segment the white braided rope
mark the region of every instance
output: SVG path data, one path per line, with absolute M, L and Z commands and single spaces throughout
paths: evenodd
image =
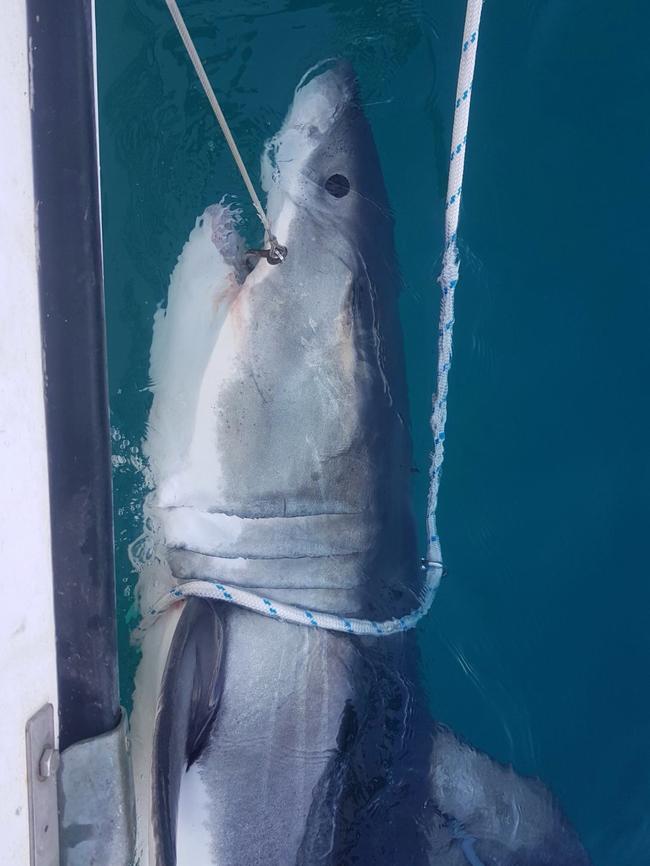
M 280 602 L 239 587 L 205 579 L 191 579 L 183 581 L 170 590 L 147 611 L 139 626 L 139 630 L 143 631 L 163 613 L 179 600 L 189 597 L 196 597 L 230 603 L 268 617 L 295 624 L 351 634 L 362 635 L 385 636 L 410 629 L 428 612 L 434 597 L 442 572 L 441 566 L 436 563 L 421 566 L 426 572 L 421 603 L 416 609 L 402 617 L 381 621 L 362 619 L 308 609 L 300 606 Z
M 428 545 L 428 559 L 441 562 L 442 557 L 436 522 L 438 495 L 444 455 L 445 428 L 447 415 L 448 378 L 451 365 L 454 318 L 454 296 L 459 274 L 459 255 L 457 245 L 457 232 L 459 220 L 470 106 L 480 22 L 483 0 L 468 0 L 459 70 L 452 138 L 445 217 L 445 246 L 441 273 L 438 279 L 441 289 L 441 301 L 438 340 L 438 361 L 436 393 L 433 402 L 431 424 L 433 435 L 433 452 L 431 465 L 427 517 Z
M 444 454 L 444 434 L 447 411 L 448 376 L 452 354 L 454 294 L 459 272 L 458 252 L 456 243 L 472 85 L 481 12 L 483 0 L 468 0 L 455 106 L 445 223 L 445 248 L 442 271 L 438 281 L 442 291 L 439 333 L 437 385 L 431 421 L 434 439 L 427 517 L 429 539 L 427 560 L 422 566 L 425 576 L 419 606 L 403 617 L 380 621 L 341 616 L 276 601 L 240 587 L 204 579 L 184 580 L 168 591 L 143 617 L 138 630 L 143 631 L 166 610 L 183 598 L 196 597 L 231 603 L 271 618 L 294 624 L 359 635 L 387 636 L 413 628 L 429 610 L 442 575 L 441 553 L 436 528 L 436 511 L 440 478 Z M 175 0 L 167 0 L 171 8 L 175 7 Z

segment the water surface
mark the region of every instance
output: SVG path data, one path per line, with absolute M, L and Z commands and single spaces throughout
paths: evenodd
M 646 541 L 650 514 L 650 462 L 647 455 L 650 304 L 644 253 L 647 243 L 650 57 L 642 39 L 650 14 L 638 1 L 504 0 L 486 3 L 479 50 L 460 233 L 462 264 L 439 521 L 448 573 L 430 616 L 420 627 L 423 666 L 433 713 L 478 747 L 525 773 L 538 775 L 557 793 L 598 866 L 636 866 L 650 861 L 650 700 L 647 687 L 650 652 L 650 583 Z M 438 296 L 435 280 L 440 262 L 448 145 L 464 5 L 456 0 L 433 2 L 186 0 L 181 7 L 253 176 L 264 140 L 278 128 L 300 77 L 313 63 L 335 54 L 350 57 L 360 77 L 364 104 L 375 133 L 396 221 L 415 453 L 414 500 L 423 532 Z M 198 213 L 225 194 L 234 195 L 245 209 L 249 242 L 259 242 L 259 226 L 162 0 L 113 0 L 97 4 L 103 209 L 112 420 L 115 440 L 115 504 L 123 700 L 128 706 L 136 657 L 127 640 L 134 582 L 126 547 L 140 532 L 140 504 L 144 489 L 139 450 L 150 401 L 147 372 L 152 316 L 166 292 L 169 275 Z

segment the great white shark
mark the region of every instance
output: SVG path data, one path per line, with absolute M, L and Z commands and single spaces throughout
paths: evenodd
M 281 129 L 266 146 L 262 174 L 271 226 L 290 251 L 284 263 L 275 266 L 262 259 L 248 268 L 234 210 L 222 204 L 208 208 L 198 220 L 172 274 L 166 307 L 156 314 L 151 355 L 152 404 L 145 444 L 154 489 L 146 504 L 150 553 L 142 565 L 139 590 L 144 608 L 175 582 L 197 577 L 246 587 L 274 600 L 349 616 L 385 619 L 418 607 L 422 582 L 410 496 L 411 449 L 392 219 L 377 152 L 351 67 L 341 61 L 303 79 Z M 280 622 L 228 604 L 194 598 L 179 602 L 145 631 L 131 719 L 140 866 L 345 866 L 425 866 L 587 866 L 589 859 L 552 795 L 539 780 L 524 778 L 467 745 L 430 717 L 417 675 L 417 650 L 412 631 L 385 637 L 358 637 Z

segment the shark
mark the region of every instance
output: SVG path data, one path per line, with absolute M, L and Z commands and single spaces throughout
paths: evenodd
M 171 277 L 166 306 L 156 312 L 151 353 L 152 404 L 144 443 L 153 485 L 145 506 L 150 543 L 138 586 L 143 609 L 162 593 L 189 580 L 217 581 L 306 609 L 377 620 L 405 614 L 421 602 L 422 576 L 410 490 L 412 455 L 393 221 L 373 134 L 360 102 L 358 82 L 348 61 L 322 64 L 301 79 L 282 127 L 266 144 L 261 167 L 269 222 L 289 252 L 280 264 L 247 255 L 234 206 L 212 204 L 197 220 Z M 140 866 L 343 866 L 347 864 L 422 866 L 587 866 L 589 858 L 555 798 L 540 780 L 524 777 L 473 748 L 431 717 L 418 672 L 418 647 L 412 630 L 381 637 L 341 633 L 279 621 L 225 602 L 197 597 L 182 599 L 144 631 L 131 728 L 137 812 L 138 853 Z

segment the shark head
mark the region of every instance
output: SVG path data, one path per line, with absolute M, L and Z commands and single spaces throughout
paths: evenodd
M 177 576 L 214 575 L 256 586 L 291 589 L 298 586 L 323 591 L 311 603 L 338 606 L 321 595 L 335 588 L 349 593 L 348 612 L 359 608 L 352 596 L 371 580 L 373 605 L 381 597 L 375 587 L 389 580 L 392 590 L 416 571 L 414 533 L 409 501 L 410 445 L 392 222 L 375 143 L 359 102 L 357 82 L 348 63 L 341 62 L 302 81 L 283 125 L 265 148 L 262 171 L 273 232 L 289 249 L 287 260 L 275 266 L 261 259 L 242 281 L 233 253 L 235 228 L 224 207 L 211 208 L 199 219 L 172 278 L 167 311 L 160 313 L 151 356 L 155 395 L 147 447 L 155 475 L 155 504 Z
M 308 212 L 313 220 L 337 238 L 346 237 L 357 246 L 360 232 L 375 225 L 377 215 L 385 224 L 380 241 L 391 228 L 388 203 L 375 146 L 370 129 L 359 103 L 358 85 L 350 64 L 342 60 L 317 74 L 311 69 L 297 87 L 292 105 L 279 132 L 267 142 L 262 162 L 262 184 L 267 194 L 267 210 L 279 238 L 288 237 L 292 222 L 301 210 Z

